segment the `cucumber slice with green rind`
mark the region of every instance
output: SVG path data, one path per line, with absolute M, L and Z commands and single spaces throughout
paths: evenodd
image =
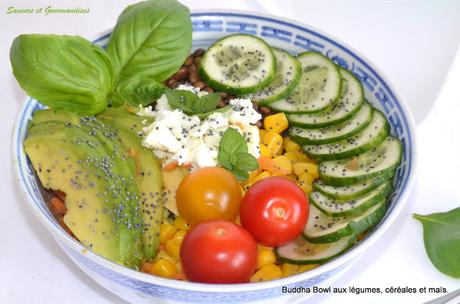
M 293 264 L 303 265 L 306 264 L 321 264 L 328 261 L 337 256 L 352 246 L 356 242 L 356 238 L 355 234 L 350 236 L 347 236 L 335 242 L 320 244 L 311 243 L 301 237 L 290 243 L 281 247 L 276 248 L 275 251 L 278 261 Z
M 373 117 L 373 108 L 367 103 L 360 107 L 358 112 L 349 119 L 342 123 L 322 128 L 309 129 L 296 127 L 291 128 L 289 134 L 293 140 L 300 144 L 323 144 L 341 140 L 353 135 L 359 132 L 369 125 Z
M 388 180 L 392 176 L 377 176 L 354 184 L 343 186 L 333 186 L 325 184 L 323 181 L 319 180 L 313 184 L 313 189 L 320 192 L 329 197 L 333 199 L 340 200 L 347 200 L 354 199 L 365 194 L 374 189 Z
M 284 98 L 290 95 L 299 83 L 302 72 L 301 64 L 295 57 L 284 51 L 276 48 L 271 48 L 275 56 L 277 65 L 275 78 L 267 87 L 255 93 L 244 95 L 243 98 L 248 98 L 252 101 L 261 105 L 266 105 Z
M 367 151 L 378 145 L 389 135 L 390 127 L 384 115 L 375 110 L 372 120 L 365 128 L 356 134 L 340 141 L 318 145 L 304 145 L 302 148 L 307 155 L 318 160 L 330 160 L 347 158 L 358 155 Z
M 214 89 L 237 95 L 252 93 L 256 92 L 264 88 L 272 82 L 276 73 L 276 60 L 271 48 L 265 41 L 255 36 L 244 34 L 235 34 L 223 38 L 214 43 L 205 53 L 200 63 L 199 73 L 204 82 Z
M 305 52 L 298 55 L 297 57 L 302 67 L 302 75 L 299 83 L 291 95 L 286 98 L 270 104 L 269 107 L 275 111 L 289 113 L 314 113 L 325 109 L 331 106 L 340 98 L 341 78 L 338 67 L 328 58 L 316 52 Z
M 314 191 L 310 193 L 309 197 L 311 202 L 320 210 L 324 213 L 332 217 L 358 216 L 364 213 L 364 212 L 384 199 L 392 192 L 392 186 L 390 182 L 386 182 L 375 189 L 360 197 L 353 200 L 339 201 L 329 198 L 320 192 Z
M 386 199 L 383 200 L 367 210 L 362 215 L 353 217 L 331 217 L 323 213 L 313 205 L 310 206 L 310 211 L 309 218 L 303 232 L 303 237 L 311 243 L 324 243 L 335 242 L 342 238 L 353 234 L 357 235 L 367 230 L 379 222 L 383 217 L 386 211 L 387 207 Z
M 332 106 L 333 107 L 317 113 L 307 114 L 291 114 L 287 115 L 290 125 L 295 126 L 309 128 L 321 128 L 340 123 L 350 118 L 357 112 L 364 102 L 364 91 L 360 81 L 350 72 L 340 68 L 340 73 L 342 77 L 342 88 L 340 97 L 337 103 Z
M 388 136 L 381 144 L 362 154 L 356 157 L 357 169 L 350 165 L 351 159 L 328 161 L 319 162 L 319 175 L 321 180 L 327 184 L 334 186 L 345 186 L 378 176 L 382 178 L 389 178 L 393 176 L 397 167 L 401 161 L 403 152 L 401 142 L 394 137 Z

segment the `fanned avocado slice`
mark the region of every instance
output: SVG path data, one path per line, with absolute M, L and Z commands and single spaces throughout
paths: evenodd
M 24 144 L 25 150 L 31 161 L 44 187 L 48 189 L 60 190 L 66 193 L 66 206 L 68 211 L 64 217 L 64 221 L 81 243 L 96 253 L 115 262 L 134 268 L 138 267 L 143 257 L 142 246 L 142 217 L 136 206 L 139 198 L 131 167 L 122 154 L 116 137 L 99 124 L 94 123 L 90 120 L 83 126 L 77 126 L 69 122 L 55 120 L 32 123 Z

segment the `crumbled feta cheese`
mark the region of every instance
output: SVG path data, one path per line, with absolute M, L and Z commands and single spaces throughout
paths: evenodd
M 187 84 L 181 84 L 174 90 L 182 90 L 189 91 L 195 94 L 199 97 L 209 94 L 208 93 L 207 91 L 202 91 L 198 88 L 191 86 L 193 85 Z
M 138 116 L 153 117 L 154 121 L 143 129 L 144 136 L 143 145 L 148 148 L 152 149 L 155 155 L 166 163 L 177 161 L 179 165 L 191 164 L 193 169 L 217 165 L 217 158 L 221 137 L 228 128 L 233 128 L 242 134 L 248 145 L 248 152 L 258 159 L 260 155 L 259 144 L 259 130 L 254 124 L 261 119 L 261 115 L 253 109 L 250 99 L 234 99 L 230 101 L 230 107 L 226 112 L 214 112 L 202 121 L 198 116 L 188 116 L 179 109 L 173 110 L 169 105 L 166 95 L 162 95 L 158 100 L 154 111 L 151 107 L 141 108 L 138 112 Z M 202 93 L 199 89 L 189 85 L 181 85 L 176 89 L 190 91 L 198 95 Z

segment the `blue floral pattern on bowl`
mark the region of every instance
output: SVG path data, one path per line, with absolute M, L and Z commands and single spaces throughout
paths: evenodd
M 237 33 L 245 33 L 260 36 L 271 45 L 284 49 L 294 54 L 306 51 L 317 51 L 325 55 L 339 65 L 349 70 L 362 81 L 367 100 L 375 107 L 382 111 L 389 120 L 392 134 L 400 139 L 403 144 L 404 156 L 395 178 L 395 191 L 385 218 L 367 239 L 371 238 L 389 219 L 396 209 L 400 210 L 404 202 L 402 198 L 410 187 L 414 168 L 414 143 L 412 121 L 406 107 L 388 84 L 369 62 L 346 46 L 309 27 L 274 17 L 264 16 L 251 13 L 219 12 L 201 12 L 192 14 L 193 30 L 193 48 L 205 48 L 222 36 Z M 183 288 L 173 281 L 155 278 L 146 279 L 145 275 L 130 270 L 118 271 L 120 267 L 92 253 L 82 254 L 85 250 L 81 245 L 67 236 L 65 232 L 55 221 L 44 202 L 43 195 L 31 166 L 24 152 L 22 143 L 27 131 L 27 125 L 34 111 L 44 107 L 37 101 L 30 97 L 19 114 L 13 141 L 13 153 L 17 161 L 18 176 L 26 197 L 39 217 L 51 231 L 61 246 L 78 265 L 87 271 L 96 273 L 106 279 L 124 286 L 136 293 L 141 293 L 143 298 L 149 297 L 177 301 L 199 303 L 230 303 L 256 301 L 282 296 L 281 286 L 293 287 L 297 286 L 310 287 L 317 285 L 333 277 L 359 257 L 360 243 L 351 250 L 357 251 L 353 256 L 349 253 L 337 259 L 333 267 L 326 268 L 320 267 L 308 274 L 297 275 L 295 280 L 278 280 L 280 284 L 253 284 L 261 287 L 247 288 L 229 288 L 227 292 L 221 288 L 215 291 L 197 285 L 196 290 L 191 288 Z M 93 41 L 95 43 L 105 47 L 111 32 L 107 32 Z

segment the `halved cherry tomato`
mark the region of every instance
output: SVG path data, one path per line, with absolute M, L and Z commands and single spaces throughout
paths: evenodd
M 242 193 L 238 182 L 232 173 L 220 167 L 208 167 L 193 172 L 185 177 L 181 182 L 176 193 L 176 202 L 179 213 L 187 223 L 194 225 L 205 221 L 214 220 L 233 220 L 237 217 L 242 197 Z
M 182 267 L 187 279 L 194 282 L 215 283 L 244 283 L 249 281 L 256 268 L 257 250 L 257 246 L 253 237 L 243 228 L 229 221 L 210 221 L 204 223 L 198 224 L 189 231 L 182 242 L 180 254 Z
M 283 177 L 269 177 L 257 182 L 249 188 L 242 201 L 240 211 L 240 218 L 242 226 L 246 228 L 254 237 L 256 241 L 264 245 L 274 247 L 283 245 L 293 240 L 299 236 L 305 226 L 308 216 L 309 208 L 308 199 L 300 187 L 293 182 Z

